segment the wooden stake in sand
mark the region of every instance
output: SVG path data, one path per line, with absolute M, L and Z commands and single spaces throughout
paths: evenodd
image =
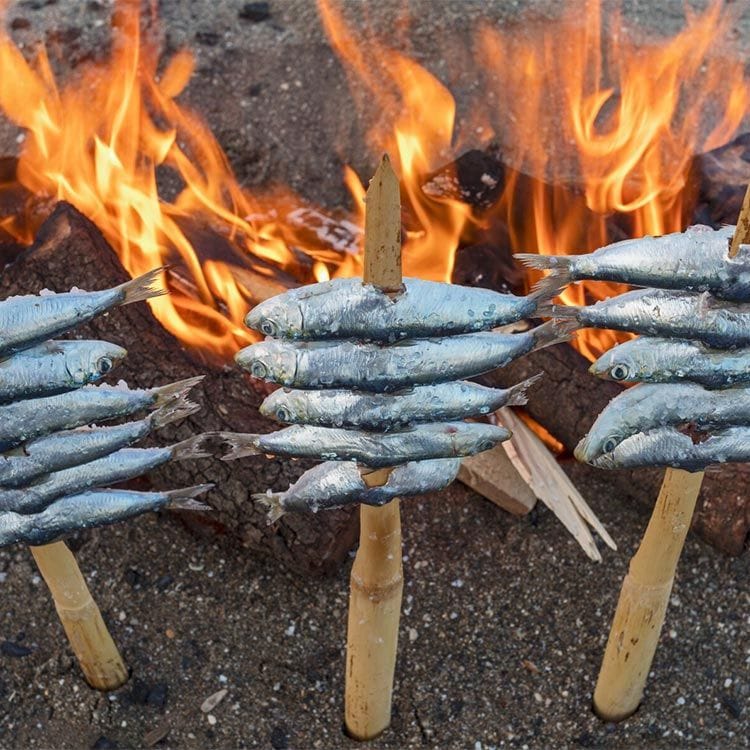
M 127 669 L 94 601 L 73 555 L 63 541 L 47 545 L 30 548 L 40 571 L 50 590 L 60 619 L 87 682 L 94 688 L 104 691 L 113 690 L 124 684 L 128 678 Z
M 629 571 L 624 580 L 593 699 L 594 710 L 605 721 L 620 721 L 634 713 L 640 704 L 665 617 L 677 566 L 691 522 L 704 474 L 700 472 L 692 473 L 674 469 L 667 469 L 658 499 L 640 546 L 630 563 Z M 748 186 L 729 252 L 729 257 L 736 257 L 742 244 L 750 244 L 750 186 Z
M 360 544 L 351 573 L 345 686 L 345 724 L 349 735 L 358 740 L 368 740 L 377 736 L 389 726 L 391 719 L 391 703 L 396 657 L 403 585 L 400 511 L 398 498 L 381 507 L 360 506 Z M 386 154 L 382 160 L 370 183 L 366 196 L 364 267 L 363 281 L 377 286 L 386 293 L 394 294 L 401 290 L 401 225 L 399 183 Z M 391 469 L 384 469 L 364 475 L 363 479 L 370 486 L 383 485 L 387 480 Z

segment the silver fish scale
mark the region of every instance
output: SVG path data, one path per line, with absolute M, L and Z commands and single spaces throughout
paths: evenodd
M 41 342 L 91 319 L 115 305 L 124 295 L 122 289 L 116 288 L 98 292 L 53 294 L 48 295 L 15 297 L 0 302 L 0 354 L 5 354 L 18 349 L 24 349 Z
M 693 442 L 690 436 L 670 427 L 659 428 L 632 436 L 621 443 L 610 453 L 596 459 L 591 463 L 600 468 L 637 468 L 651 466 L 668 466 L 694 472 L 704 470 L 707 466 L 729 462 L 750 462 L 750 427 L 735 426 L 716 432 L 697 442 Z
M 435 459 L 408 463 L 394 468 L 383 486 L 369 488 L 365 483 L 355 463 L 331 461 L 320 464 L 309 470 L 285 492 L 274 495 L 270 492 L 268 498 L 275 497 L 283 511 L 298 511 L 317 512 L 322 509 L 338 508 L 358 502 L 378 507 L 397 497 L 406 497 L 441 490 L 455 480 L 460 464 L 460 459 Z
M 709 388 L 724 388 L 750 382 L 750 347 L 728 350 L 713 349 L 698 341 L 646 337 L 642 336 L 621 344 L 604 353 L 591 367 L 591 372 L 596 375 L 623 382 L 673 383 L 687 381 L 698 383 Z
M 131 479 L 154 469 L 170 460 L 172 456 L 172 448 L 155 448 L 133 449 L 125 448 L 98 459 L 59 471 L 51 474 L 44 480 L 21 489 L 7 490 L 0 490 L 0 510 L 9 510 L 21 513 L 31 513 L 41 510 L 53 500 L 64 495 L 71 495 L 93 487 L 114 484 Z
M 685 231 L 656 237 L 642 237 L 614 243 L 589 254 L 569 257 L 568 266 L 571 280 L 591 279 L 626 283 L 637 286 L 700 292 L 708 291 L 725 299 L 737 301 L 750 301 L 750 254 L 744 252 L 734 259 L 728 257 L 729 244 L 735 228 L 730 225 L 717 230 L 702 226 L 694 226 Z
M 305 425 L 295 425 L 277 432 L 256 436 L 257 446 L 260 452 L 279 455 L 316 458 L 327 460 L 355 460 L 364 465 L 375 468 L 392 466 L 413 461 L 435 458 L 448 458 L 470 455 L 488 449 L 510 437 L 510 433 L 503 428 L 487 424 L 457 422 L 422 425 L 407 431 L 381 434 Z
M 350 342 L 293 342 L 265 341 L 242 350 L 237 357 L 238 364 L 255 376 L 287 386 L 302 388 L 359 388 L 370 391 L 386 391 L 418 384 L 430 384 L 474 376 L 505 365 L 535 347 L 534 333 L 505 334 L 481 332 L 440 338 L 410 340 L 391 346 Z
M 0 362 L 0 403 L 21 399 L 50 395 L 74 389 L 99 380 L 112 369 L 126 354 L 123 348 L 101 341 L 50 341 L 14 354 Z
M 623 330 L 650 336 L 693 339 L 717 348 L 730 348 L 750 345 L 750 304 L 720 302 L 706 294 L 647 289 L 629 292 L 584 308 L 571 308 L 571 313 L 557 306 L 555 312 L 565 316 L 575 315 L 583 326 Z
M 656 427 L 694 423 L 704 427 L 724 426 L 734 424 L 750 424 L 750 387 L 739 387 L 722 390 L 708 390 L 695 383 L 677 383 L 673 384 L 642 384 L 629 389 L 613 399 L 598 417 L 587 436 L 581 441 L 576 449 L 576 455 L 580 460 L 590 462 L 599 455 L 611 452 L 616 444 L 635 434 L 648 431 Z
M 112 524 L 165 506 L 171 500 L 167 493 L 151 492 L 135 492 L 123 490 L 91 490 L 83 493 L 59 499 L 37 514 L 23 515 L 12 512 L 0 513 L 0 546 L 21 542 L 35 546 L 50 543 L 75 530 Z
M 435 385 L 417 386 L 407 393 L 389 394 L 358 392 L 342 389 L 316 391 L 280 389 L 269 395 L 260 406 L 262 415 L 287 423 L 299 423 L 335 427 L 353 427 L 385 431 L 414 423 L 447 421 L 490 413 L 509 403 L 525 402 L 525 382 L 522 388 L 495 389 L 464 381 Z
M 42 437 L 25 444 L 22 455 L 0 456 L 0 487 L 17 487 L 26 484 L 42 475 L 91 461 L 118 450 L 139 440 L 148 435 L 153 427 L 150 417 L 142 420 L 108 427 L 86 428 L 58 432 Z
M 383 341 L 486 330 L 532 316 L 538 306 L 538 296 L 519 297 L 490 290 L 453 285 L 410 278 L 404 279 L 404 291 L 393 299 L 355 277 L 323 282 L 287 292 L 264 302 L 254 308 L 245 319 L 248 326 L 270 336 L 311 340 L 338 338 L 352 338 Z
M 155 403 L 156 397 L 152 390 L 126 390 L 115 388 L 89 386 L 75 391 L 37 399 L 30 399 L 0 406 L 0 450 L 6 450 L 35 437 L 92 423 L 130 415 Z

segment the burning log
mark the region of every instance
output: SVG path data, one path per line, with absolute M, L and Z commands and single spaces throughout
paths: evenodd
M 215 461 L 206 460 L 169 465 L 153 473 L 154 479 L 176 487 L 212 482 L 217 485 L 207 500 L 217 510 L 215 522 L 201 524 L 198 528 L 230 533 L 255 552 L 272 556 L 294 570 L 309 575 L 327 574 L 339 566 L 358 536 L 358 516 L 350 510 L 333 511 L 314 518 L 292 513 L 273 528 L 268 526 L 264 515 L 248 497 L 286 479 L 292 482 L 306 466 L 259 457 L 230 468 Z M 180 426 L 164 428 L 161 438 L 175 442 L 201 431 L 270 431 L 270 424 L 257 413 L 262 394 L 256 393 L 243 375 L 215 364 L 197 360 L 160 325 L 145 306 L 129 306 L 104 322 L 95 320 L 79 329 L 80 336 L 112 340 L 128 349 L 129 355 L 117 373 L 135 387 L 150 387 L 167 378 L 174 381 L 205 374 L 203 393 L 194 392 L 203 409 Z M 7 267 L 0 279 L 0 297 L 35 292 L 44 287 L 66 290 L 75 285 L 93 288 L 118 285 L 129 278 L 116 256 L 95 226 L 70 205 L 61 202 L 41 227 L 32 246 Z

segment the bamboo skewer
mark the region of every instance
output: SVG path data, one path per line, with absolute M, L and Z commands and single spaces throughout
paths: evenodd
M 360 506 L 360 545 L 351 571 L 345 686 L 345 725 L 349 735 L 358 740 L 370 740 L 389 727 L 403 586 L 401 530 L 399 500 L 395 499 L 382 507 Z M 374 174 L 366 194 L 365 236 L 363 281 L 378 286 L 383 292 L 392 294 L 401 290 L 401 225 L 399 183 L 386 154 Z M 379 486 L 387 481 L 391 469 L 383 469 L 363 475 L 367 486 Z
M 63 541 L 30 549 L 38 567 L 50 590 L 60 619 L 85 678 L 92 687 L 104 691 L 113 690 L 123 685 L 128 679 L 128 670 L 103 620 L 99 609 L 92 597 L 74 557 Z
M 639 548 L 631 560 L 628 574 L 624 579 L 593 698 L 594 710 L 604 721 L 621 721 L 636 711 L 641 701 L 664 621 L 677 566 L 691 522 L 705 472 L 692 473 L 670 468 L 666 472 L 657 502 Z M 743 244 L 750 244 L 750 184 L 745 195 L 728 256 L 735 257 Z

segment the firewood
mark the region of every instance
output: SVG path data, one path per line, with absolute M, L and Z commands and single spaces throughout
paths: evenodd
M 515 463 L 536 496 L 550 509 L 573 536 L 590 559 L 599 562 L 602 558 L 590 531 L 589 525 L 611 549 L 617 549 L 613 540 L 551 453 L 541 440 L 511 409 L 504 407 L 495 415 L 499 422 L 512 431 L 513 437 L 505 445 L 510 455 L 512 450 L 518 455 Z
M 383 507 L 360 506 L 360 544 L 351 574 L 347 643 L 345 702 L 345 725 L 349 734 L 357 740 L 370 740 L 390 726 L 391 708 L 403 587 L 402 548 L 399 499 L 394 499 Z M 395 293 L 401 290 L 401 228 L 399 183 L 386 154 L 372 179 L 366 195 L 364 282 L 374 284 L 387 293 Z M 387 469 L 365 475 L 364 480 L 370 486 L 385 484 L 391 471 Z
M 293 481 L 310 465 L 260 457 L 232 466 L 211 460 L 170 464 L 148 475 L 156 486 L 187 486 L 211 482 L 217 486 L 206 498 L 216 510 L 211 519 L 196 525 L 193 515 L 180 514 L 197 531 L 208 534 L 221 533 L 260 554 L 273 557 L 290 568 L 307 575 L 331 574 L 346 558 L 358 535 L 358 517 L 352 510 L 339 510 L 313 517 L 302 514 L 290 514 L 270 528 L 262 511 L 250 500 L 250 495 L 275 485 Z M 270 432 L 275 426 L 260 416 L 257 410 L 264 394 L 256 392 L 252 382 L 235 369 L 204 360 L 197 351 L 189 351 L 160 325 L 146 305 L 131 305 L 76 330 L 76 337 L 105 339 L 126 347 L 129 356 L 113 374 L 115 380 L 124 379 L 133 387 L 146 387 L 205 374 L 203 386 L 192 393 L 203 409 L 182 424 L 165 428 L 157 438 L 162 442 L 175 442 L 204 431 Z M 130 278 L 96 227 L 69 204 L 60 203 L 38 231 L 34 244 L 0 275 L 0 298 L 16 294 L 37 293 L 42 287 L 65 292 L 73 286 L 91 289 L 111 287 Z
M 463 459 L 458 474 L 458 480 L 477 493 L 507 511 L 518 516 L 526 515 L 535 507 L 537 499 L 534 493 L 509 458 L 504 444 L 500 444 L 491 450 Z

